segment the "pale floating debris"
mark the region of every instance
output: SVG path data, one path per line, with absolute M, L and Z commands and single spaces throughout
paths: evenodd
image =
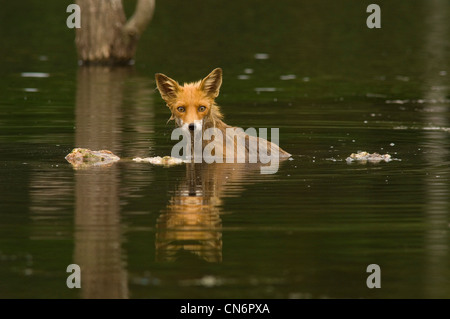
M 450 128 L 446 127 L 423 127 L 423 130 L 441 131 L 450 132 Z
M 396 76 L 396 78 L 397 80 L 406 82 L 410 80 L 411 79 L 407 76 Z
M 398 126 L 393 127 L 394 130 L 406 130 L 410 129 L 415 130 L 420 129 L 417 127 L 410 127 L 402 125 Z
M 42 61 L 48 61 L 48 57 L 44 55 L 40 55 L 42 56 L 39 56 L 39 60 Z
M 256 53 L 254 56 L 255 59 L 260 60 L 264 60 L 269 59 L 269 54 L 265 53 Z
M 403 104 L 408 103 L 411 101 L 409 100 L 386 100 L 385 103 L 390 104 Z
M 443 70 L 439 72 L 439 75 L 442 76 L 446 76 L 447 75 L 447 71 Z
M 212 287 L 219 286 L 224 284 L 224 280 L 220 278 L 211 275 L 207 275 L 203 277 L 198 279 L 189 279 L 180 281 L 181 286 L 201 286 L 210 288 Z
M 291 292 L 293 293 L 289 293 L 287 299 L 312 299 L 313 297 L 314 296 L 310 293 L 304 292 Z M 326 296 L 319 296 L 319 299 L 331 299 Z
M 148 285 L 155 286 L 156 286 L 160 284 L 160 280 L 157 278 L 147 277 L 135 277 L 131 279 L 132 283 L 137 285 L 146 286 L 150 286 Z
M 264 87 L 262 88 L 257 88 L 253 89 L 258 93 L 263 92 L 273 92 L 277 91 L 277 89 L 272 87 Z
M 352 153 L 349 157 L 346 158 L 347 163 L 350 163 L 354 161 L 358 161 L 363 163 L 367 162 L 371 162 L 375 163 L 383 161 L 388 162 L 392 160 L 391 155 L 387 154 L 382 155 L 377 153 L 373 153 L 371 154 L 367 152 L 360 152 L 356 153 Z
M 158 157 L 153 157 L 141 158 L 139 157 L 133 158 L 133 161 L 138 162 L 147 162 L 156 165 L 171 166 L 181 164 L 185 162 L 182 159 L 169 156 L 163 156 L 165 157 L 156 156 Z
M 50 76 L 50 74 L 49 73 L 33 72 L 24 72 L 20 74 L 22 75 L 20 76 L 24 77 L 39 78 L 46 78 Z
M 386 100 L 385 103 L 388 104 L 404 104 L 408 103 L 417 104 L 446 104 L 450 103 L 450 99 L 421 99 L 411 100 L 407 99 L 403 100 L 398 99 L 396 100 Z
M 246 74 L 242 75 L 238 75 L 238 79 L 241 80 L 246 80 L 250 79 L 250 76 Z
M 404 126 L 397 126 L 392 129 L 399 130 L 409 130 L 407 129 L 414 130 L 420 130 L 435 131 L 439 131 L 450 132 L 450 128 L 448 127 L 424 127 L 410 126 L 412 127 Z
M 304 82 L 309 82 L 310 80 L 310 78 L 308 77 L 303 77 L 302 80 Z
M 249 74 L 253 74 L 254 70 L 250 68 L 245 68 L 244 71 L 244 73 Z
M 298 77 L 294 74 L 289 74 L 285 75 L 281 75 L 280 78 L 282 80 L 293 80 L 297 78 Z
M 23 91 L 26 92 L 37 92 L 40 91 L 36 88 L 24 88 Z
M 72 164 L 74 168 L 86 168 L 92 166 L 109 166 L 121 159 L 110 151 L 106 150 L 93 151 L 89 149 L 83 148 L 74 148 L 71 153 L 68 154 L 65 158 L 68 162 Z
M 447 91 L 449 87 L 450 86 L 442 85 L 434 85 L 436 86 L 431 86 L 431 90 L 434 91 L 439 91 L 439 92 L 443 91 Z
M 384 98 L 388 97 L 384 94 L 372 93 L 368 92 L 367 94 L 366 92 L 366 97 L 373 98 Z
M 212 287 L 217 286 L 222 284 L 222 281 L 216 277 L 209 275 L 210 276 L 205 276 L 199 280 L 199 284 L 202 286 L 207 287 Z

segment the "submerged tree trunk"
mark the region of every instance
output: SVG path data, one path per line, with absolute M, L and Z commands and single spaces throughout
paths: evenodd
M 76 30 L 76 44 L 79 58 L 83 64 L 105 64 L 109 65 L 120 64 L 129 64 L 133 58 L 136 51 L 137 43 L 140 36 L 152 18 L 155 5 L 155 0 L 138 0 L 135 11 L 132 17 L 127 21 L 121 0 L 77 0 L 76 3 L 81 7 L 81 28 Z

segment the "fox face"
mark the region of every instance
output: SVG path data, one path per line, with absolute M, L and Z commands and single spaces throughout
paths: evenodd
M 215 103 L 215 99 L 219 94 L 220 87 L 222 83 L 222 69 L 216 68 L 207 76 L 202 80 L 197 82 L 181 85 L 176 81 L 163 74 L 159 73 L 155 75 L 158 90 L 172 113 L 170 120 L 174 120 L 178 126 L 190 131 L 201 130 L 207 127 L 214 127 L 216 120 L 223 118 L 219 108 Z

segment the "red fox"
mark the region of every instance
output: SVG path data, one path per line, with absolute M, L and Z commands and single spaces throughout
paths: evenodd
M 201 132 L 203 137 L 202 147 L 205 148 L 209 142 L 205 141 L 204 133 L 209 129 L 214 129 L 216 133 L 209 134 L 206 140 L 211 139 L 214 156 L 218 157 L 238 159 L 239 154 L 239 146 L 235 138 L 242 138 L 243 141 L 241 150 L 244 152 L 245 159 L 255 163 L 256 158 L 263 153 L 268 156 L 273 156 L 277 154 L 277 159 L 290 157 L 291 155 L 276 145 L 260 137 L 255 137 L 257 130 L 250 131 L 255 133 L 249 135 L 241 129 L 229 126 L 222 121 L 223 117 L 219 107 L 215 102 L 215 98 L 219 95 L 219 91 L 222 83 L 222 68 L 216 68 L 210 74 L 200 81 L 181 85 L 176 81 L 163 74 L 159 73 L 155 75 L 158 90 L 169 108 L 172 114 L 169 120 L 175 120 L 176 125 L 186 131 L 194 133 Z

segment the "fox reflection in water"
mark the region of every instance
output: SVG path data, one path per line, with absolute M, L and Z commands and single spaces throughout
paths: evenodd
M 230 196 L 234 193 L 239 194 L 243 189 L 243 183 L 252 174 L 259 174 L 260 164 L 234 164 L 218 163 L 208 164 L 204 163 L 200 164 L 188 163 L 186 167 L 186 178 L 178 186 L 164 211 L 160 215 L 157 221 L 156 248 L 156 261 L 175 261 L 181 258 L 188 252 L 207 262 L 222 262 L 222 222 L 221 218 L 222 208 L 222 197 Z M 272 175 L 260 175 L 267 179 Z

